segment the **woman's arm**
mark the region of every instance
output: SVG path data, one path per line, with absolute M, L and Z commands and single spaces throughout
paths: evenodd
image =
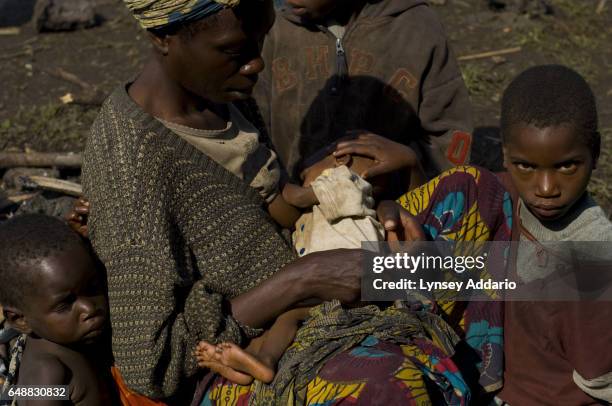
M 346 303 L 352 303 L 360 299 L 361 269 L 361 250 L 338 249 L 314 253 L 298 259 L 286 266 L 272 277 L 249 291 L 231 300 L 231 310 L 233 317 L 243 323 L 253 327 L 262 327 L 268 322 L 274 320 L 278 315 L 300 303 L 316 300 L 322 301 L 336 299 Z
M 297 259 L 293 249 L 278 233 L 276 229 L 254 198 L 257 192 L 249 188 L 240 189 L 241 183 L 227 184 L 225 179 L 212 179 L 195 168 L 185 181 L 179 173 L 172 175 L 173 185 L 180 185 L 174 192 L 172 213 L 180 235 L 193 253 L 194 266 L 198 269 L 202 279 L 198 281 L 209 291 L 221 294 L 229 300 L 230 307 L 225 314 L 234 318 L 244 326 L 258 328 L 273 320 L 276 316 L 306 299 L 338 299 L 345 302 L 356 300 L 360 294 L 361 254 L 360 250 L 340 250 L 323 252 Z M 198 310 L 186 305 L 187 313 Z M 210 342 L 216 342 L 208 337 L 200 337 Z

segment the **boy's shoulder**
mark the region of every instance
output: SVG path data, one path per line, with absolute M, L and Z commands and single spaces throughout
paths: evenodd
M 105 404 L 102 400 L 107 398 L 106 385 L 101 382 L 107 378 L 102 371 L 105 365 L 89 358 L 81 352 L 49 342 L 27 348 L 27 342 L 19 368 L 17 384 L 22 385 L 45 386 L 66 386 L 66 394 L 73 404 L 79 404 L 94 405 Z
M 439 20 L 438 15 L 431 8 L 427 1 L 421 0 L 384 0 L 377 2 L 367 2 L 363 9 L 357 18 L 357 20 L 385 18 L 409 17 L 422 16 L 426 16 L 434 19 Z
M 569 236 L 574 241 L 612 241 L 612 223 L 606 215 L 601 206 L 599 206 L 591 196 L 587 195 L 581 205 L 579 212 L 572 221 L 568 228 Z
M 402 31 L 417 32 L 425 38 L 432 33 L 439 33 L 444 34 L 441 21 L 438 15 L 425 0 L 383 0 L 374 2 L 368 2 L 355 18 L 352 24 L 365 25 L 371 33 L 396 31 L 398 28 Z M 280 35 L 286 31 L 301 32 L 305 35 L 311 35 L 321 33 L 316 24 L 306 22 L 294 15 L 288 7 L 280 5 L 277 9 L 277 19 L 271 31 L 272 38 L 275 32 Z M 398 23 L 390 25 L 390 19 Z
M 57 354 L 36 351 L 35 353 L 25 354 L 19 370 L 18 385 L 66 385 L 70 376 L 70 370 Z

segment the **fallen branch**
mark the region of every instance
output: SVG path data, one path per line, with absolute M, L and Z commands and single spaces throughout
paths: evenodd
M 13 53 L 2 55 L 0 55 L 0 60 L 7 60 L 23 56 L 27 56 L 31 53 L 25 50 L 23 51 L 21 51 Z
M 596 14 L 600 15 L 601 14 L 602 14 L 605 8 L 605 7 L 607 0 L 600 0 L 596 9 Z
M 73 196 L 78 197 L 82 196 L 83 192 L 82 190 L 82 186 L 78 184 L 73 182 L 40 176 L 29 176 L 28 179 L 34 183 L 42 189 L 62 193 Z
M 53 167 L 76 168 L 80 168 L 82 164 L 82 158 L 81 154 L 71 153 L 48 153 L 34 152 L 24 153 L 0 152 L 0 168 L 23 167 Z
M 21 194 L 7 197 L 6 200 L 14 204 L 21 203 L 25 201 L 29 200 L 37 195 L 38 195 L 37 191 L 36 193 Z
M 0 28 L 0 35 L 4 35 L 8 36 L 13 35 L 19 35 L 21 31 L 19 27 L 3 27 L 5 28 Z
M 15 206 L 13 205 L 20 204 L 31 199 L 39 194 L 39 191 L 34 193 L 21 194 L 17 195 L 0 197 L 0 210 L 4 210 L 8 207 Z
M 486 58 L 514 53 L 520 52 L 523 49 L 520 47 L 512 47 L 514 48 L 509 48 L 491 51 L 468 55 L 457 57 L 458 61 L 465 61 Z
M 77 85 L 85 90 L 91 90 L 95 89 L 95 86 L 88 83 L 84 81 L 74 74 L 65 70 L 61 68 L 56 68 L 56 69 L 48 71 L 49 74 L 56 77 L 66 81 Z

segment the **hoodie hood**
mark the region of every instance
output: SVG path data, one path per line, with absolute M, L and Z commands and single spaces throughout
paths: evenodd
M 360 13 L 360 18 L 369 18 L 394 17 L 416 6 L 427 5 L 427 1 L 423 0 L 362 0 L 364 4 L 363 8 Z M 290 6 L 286 4 L 285 0 L 277 0 L 276 2 L 277 10 L 283 17 L 292 22 L 299 25 L 315 26 L 312 23 L 305 21 L 300 17 L 295 15 L 291 12 Z M 360 0 L 352 0 L 356 1 Z

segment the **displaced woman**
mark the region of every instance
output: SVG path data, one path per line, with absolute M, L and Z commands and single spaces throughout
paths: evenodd
M 464 404 L 469 399 L 469 391 L 451 359 L 453 337 L 438 320 L 429 319 L 427 330 L 412 316 L 393 310 L 380 312 L 369 307 L 359 313 L 361 329 L 351 330 L 341 303 L 352 303 L 360 298 L 360 250 L 336 250 L 317 253 L 298 259 L 267 211 L 265 199 L 229 164 L 223 166 L 209 156 L 216 151 L 202 152 L 201 140 L 234 128 L 239 133 L 259 120 L 248 100 L 258 75 L 264 68 L 260 53 L 264 37 L 275 19 L 271 0 L 123 0 L 146 32 L 153 46 L 152 55 L 136 79 L 118 87 L 105 102 L 88 139 L 83 170 L 84 193 L 91 202 L 89 233 L 94 247 L 107 269 L 115 362 L 127 387 L 139 393 L 174 404 L 196 403 L 234 404 L 249 401 L 260 403 L 326 404 L 346 399 L 358 404 L 428 402 L 431 388 L 449 404 Z M 227 384 L 221 378 L 200 379 L 208 371 L 198 369 L 192 352 L 201 339 L 213 343 L 228 341 L 244 346 L 281 313 L 304 304 L 323 303 L 313 310 L 306 341 L 280 361 L 277 380 L 269 387 L 256 382 L 248 387 Z M 399 233 L 414 222 L 398 205 L 387 203 L 378 211 L 382 221 Z M 423 338 L 414 342 L 400 332 L 416 330 Z M 332 334 L 342 327 L 343 337 Z M 193 396 L 198 379 L 200 392 Z

